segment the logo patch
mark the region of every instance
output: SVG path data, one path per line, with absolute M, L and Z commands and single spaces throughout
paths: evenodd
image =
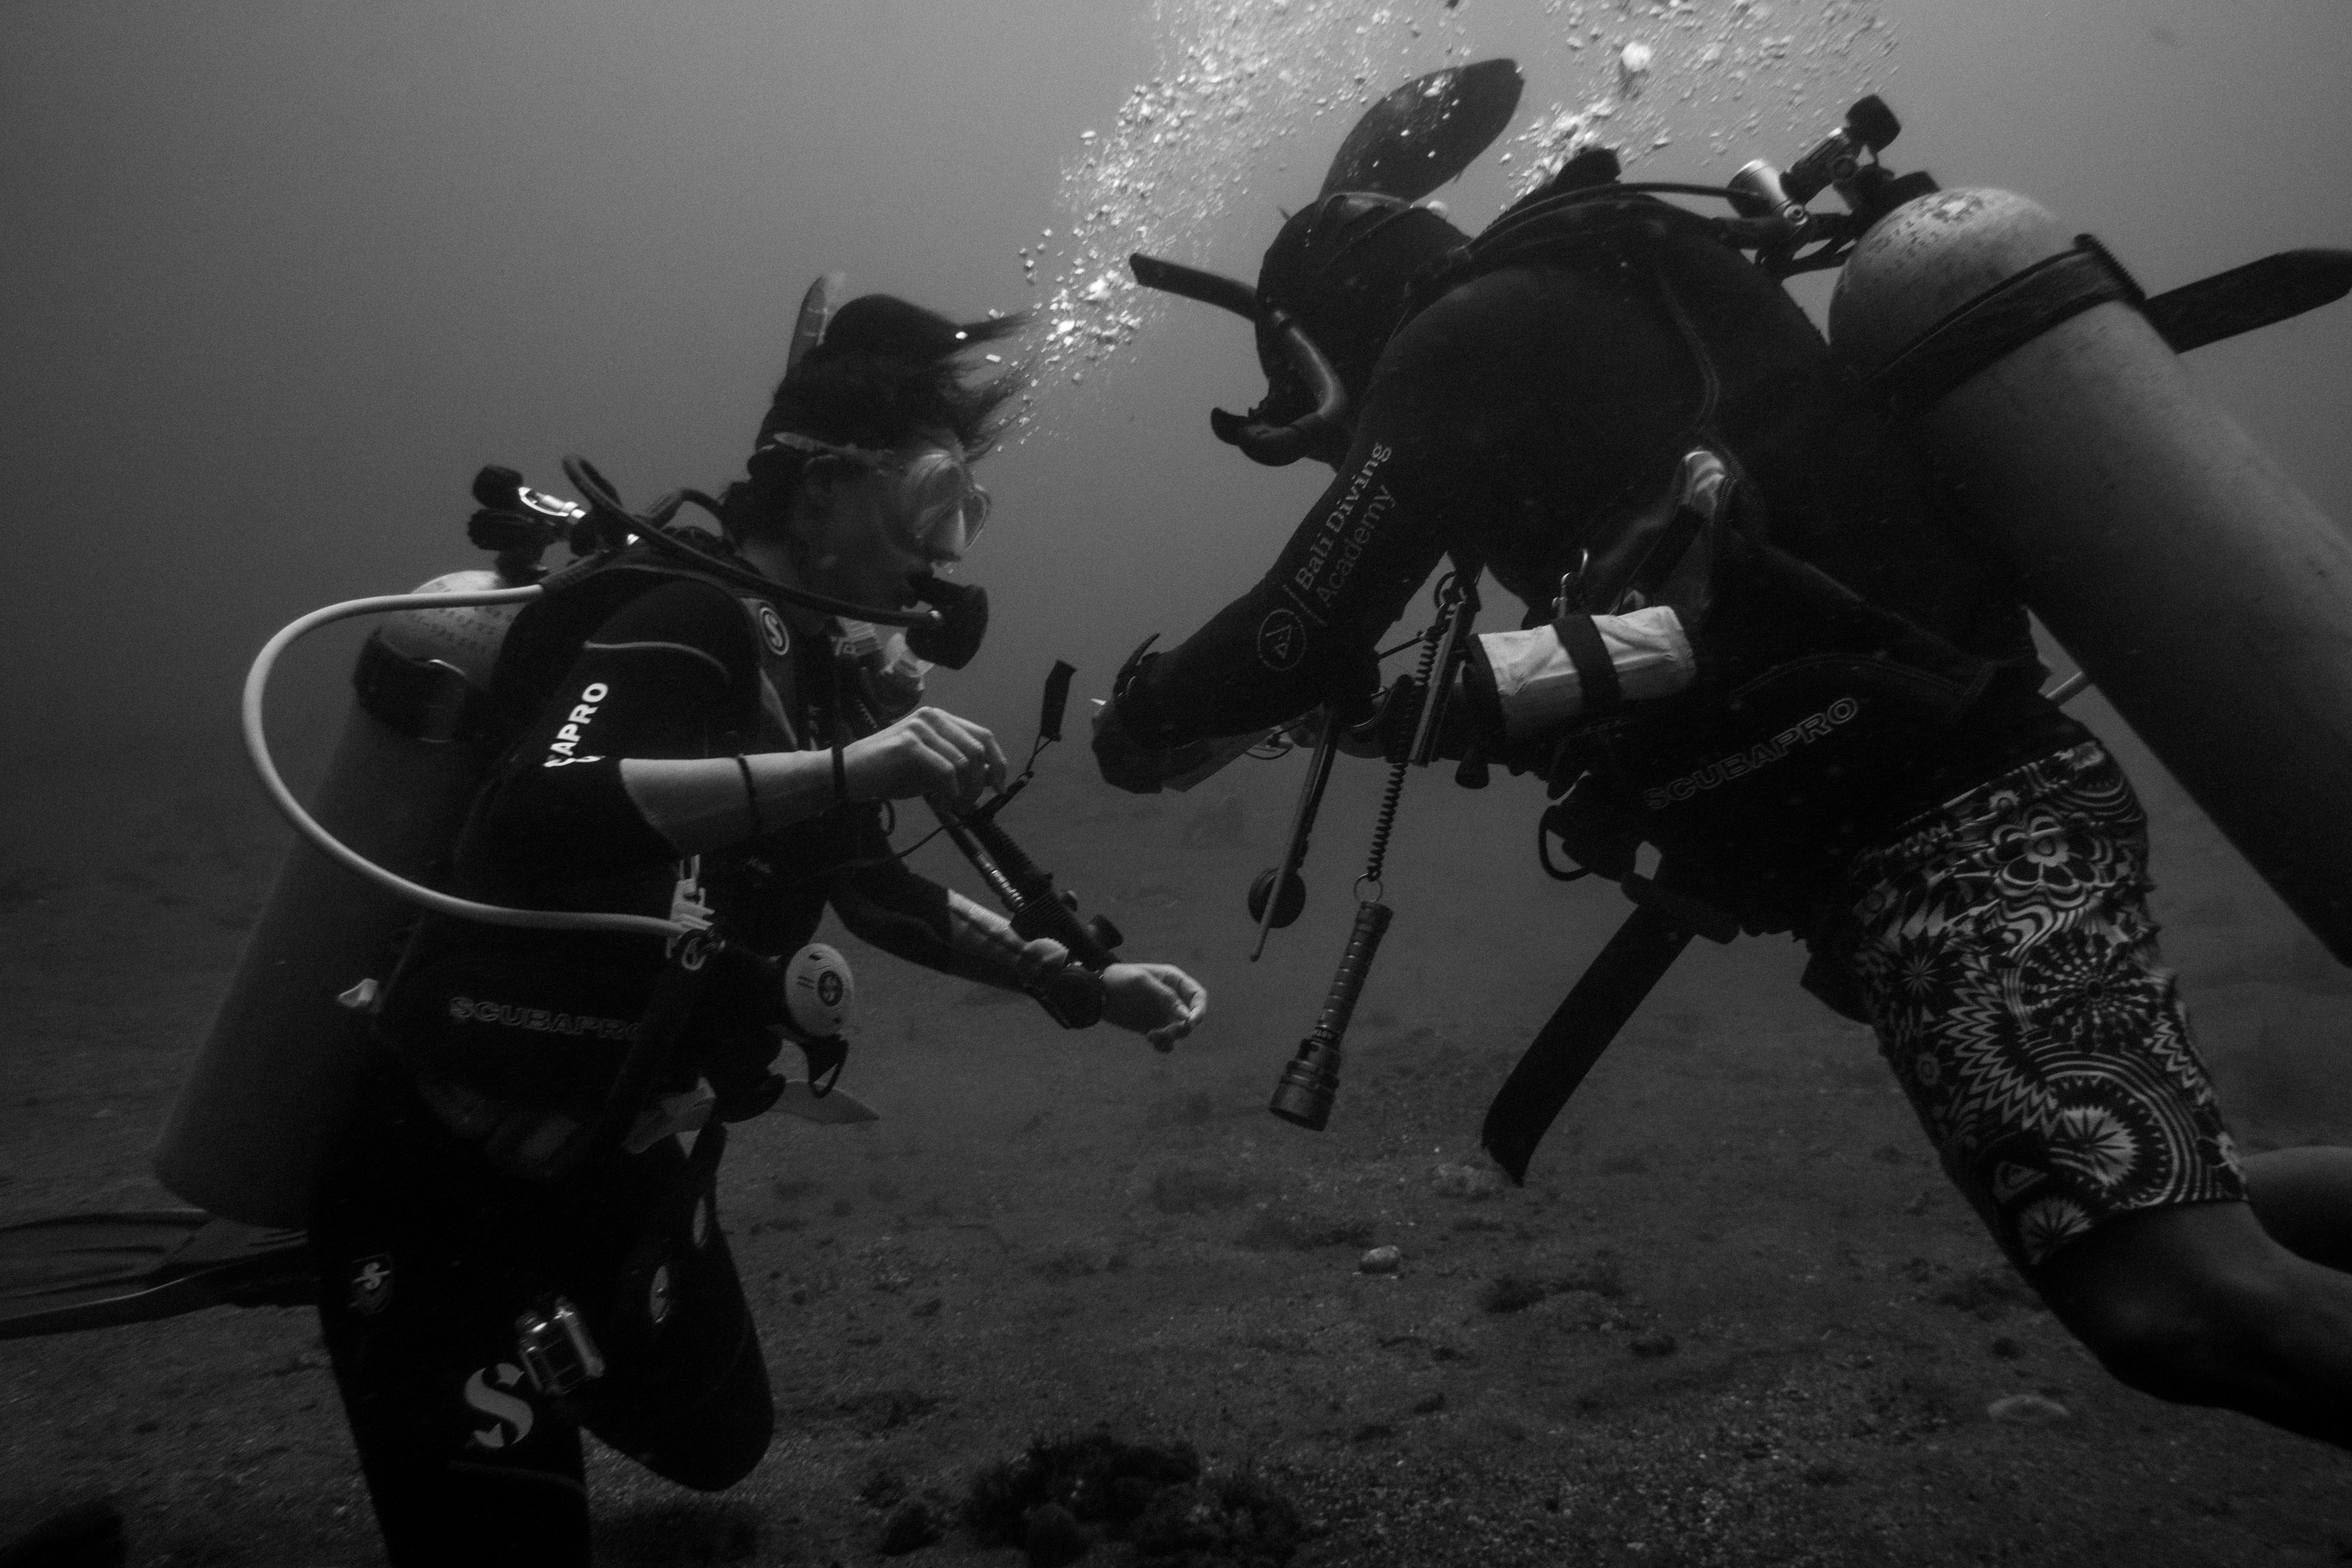
M 358 1260 L 353 1264 L 349 1282 L 348 1303 L 353 1310 L 371 1316 L 380 1312 L 388 1304 L 394 1282 L 393 1259 L 389 1254 L 377 1254 Z
M 1277 607 L 1269 613 L 1261 623 L 1256 635 L 1256 653 L 1262 666 L 1274 672 L 1286 672 L 1297 667 L 1304 658 L 1307 638 L 1305 627 L 1297 613 L 1286 607 Z
M 755 616 L 768 654 L 780 657 L 788 652 L 791 646 L 789 632 L 780 615 L 772 605 L 761 604 L 757 608 Z
M 550 745 L 543 765 L 552 767 L 571 762 L 593 761 L 598 758 L 582 756 L 576 749 L 583 742 L 586 728 L 593 721 L 600 706 L 610 694 L 610 688 L 599 680 L 585 687 Z
M 644 1026 L 641 1022 L 599 1017 L 453 994 L 448 1000 L 446 1011 L 452 1022 L 471 1022 L 571 1036 L 590 1036 L 604 1039 L 635 1040 L 643 1037 Z
M 1731 752 L 1664 784 L 1645 789 L 1643 805 L 1650 811 L 1664 811 L 1676 802 L 1689 800 L 1702 791 L 1715 789 L 1781 761 L 1794 749 L 1827 738 L 1835 728 L 1853 721 L 1862 711 L 1858 700 L 1843 696 L 1763 742 L 1743 751 Z
M 493 1426 L 474 1430 L 467 1440 L 472 1447 L 500 1450 L 520 1442 L 532 1431 L 536 1415 L 529 1402 L 507 1391 L 518 1387 L 525 1378 L 521 1368 L 504 1362 L 476 1371 L 466 1383 L 463 1396 L 467 1406 L 492 1419 Z

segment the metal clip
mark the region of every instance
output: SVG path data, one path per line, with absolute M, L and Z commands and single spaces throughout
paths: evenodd
M 528 1309 L 517 1319 L 518 1355 L 535 1390 L 551 1397 L 562 1397 L 604 1374 L 605 1362 L 578 1311 L 567 1299 L 554 1296 Z

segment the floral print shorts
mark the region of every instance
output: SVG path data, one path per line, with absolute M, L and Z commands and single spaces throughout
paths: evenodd
M 2244 1198 L 2244 1181 L 2147 908 L 2147 821 L 2126 779 L 2102 747 L 2090 742 L 2015 769 L 1908 823 L 1895 842 L 1859 858 L 1852 969 L 1882 1047 L 1948 1169 L 2013 1260 L 2029 1269 L 2105 1220 L 2144 1208 Z

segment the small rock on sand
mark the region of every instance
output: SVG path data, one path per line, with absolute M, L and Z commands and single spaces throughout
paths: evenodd
M 1391 1244 L 1370 1248 L 1362 1255 L 1358 1265 L 1359 1272 L 1374 1275 L 1393 1275 L 1399 1270 L 1402 1261 L 1401 1249 Z

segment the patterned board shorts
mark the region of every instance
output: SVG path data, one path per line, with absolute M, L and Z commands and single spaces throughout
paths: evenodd
M 2090 742 L 2015 769 L 1912 821 L 1894 843 L 1860 858 L 1852 968 L 1881 1043 L 1945 1164 L 2012 1259 L 2029 1269 L 2104 1221 L 2140 1209 L 2245 1197 L 2244 1181 L 2147 908 L 2147 820 L 2125 776 L 2099 744 Z

